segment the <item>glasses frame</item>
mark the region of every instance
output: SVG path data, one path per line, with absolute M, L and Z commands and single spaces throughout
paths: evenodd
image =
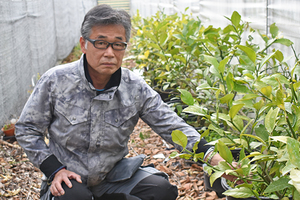
M 103 49 L 107 49 L 110 45 L 111 46 L 113 50 L 119 51 L 123 51 L 126 50 L 127 46 L 127 43 L 125 42 L 115 42 L 111 43 L 104 40 L 94 40 L 89 38 L 85 38 L 86 40 L 92 43 L 95 48 L 105 50 Z M 102 41 L 107 43 L 109 44 L 105 47 L 107 48 L 99 48 L 95 46 L 95 42 L 96 42 L 98 41 Z M 123 49 L 116 49 L 113 47 L 113 43 L 114 44 L 116 43 L 120 43 L 125 44 L 125 48 Z

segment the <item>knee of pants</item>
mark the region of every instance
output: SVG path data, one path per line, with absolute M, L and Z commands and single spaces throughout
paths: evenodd
M 64 183 L 62 183 L 62 186 L 65 192 L 65 194 L 61 196 L 53 198 L 56 200 L 92 200 L 93 196 L 92 193 L 85 184 L 77 182 L 76 180 L 71 179 L 72 187 L 70 188 Z
M 162 200 L 160 199 L 169 200 L 174 200 L 177 198 L 178 194 L 178 190 L 176 186 L 171 184 L 168 180 L 161 176 L 156 175 L 152 175 L 148 177 L 139 182 L 133 189 L 130 193 L 130 194 L 138 197 L 144 200 Z

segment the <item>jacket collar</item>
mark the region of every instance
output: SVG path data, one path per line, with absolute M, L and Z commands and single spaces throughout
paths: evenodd
M 119 84 L 120 86 L 121 76 L 121 67 L 113 74 L 112 75 L 109 81 L 106 85 L 103 91 L 101 91 L 97 90 L 97 95 L 98 94 L 104 91 L 105 91 L 115 88 L 113 89 L 118 88 Z M 96 90 L 93 86 L 93 84 L 92 80 L 88 71 L 88 65 L 85 53 L 83 56 L 83 60 L 84 70 L 85 76 L 87 80 L 89 83 L 90 87 L 94 90 Z

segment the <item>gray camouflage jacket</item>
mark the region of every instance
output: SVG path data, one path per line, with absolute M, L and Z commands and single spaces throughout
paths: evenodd
M 16 136 L 19 143 L 24 149 L 32 163 L 39 168 L 44 160 L 53 154 L 69 170 L 81 175 L 83 181 L 90 186 L 98 184 L 104 179 L 106 174 L 112 169 L 114 165 L 128 153 L 128 149 L 127 144 L 130 136 L 139 118 L 146 122 L 153 130 L 169 143 L 172 143 L 171 134 L 172 131 L 178 129 L 182 131 L 188 136 L 189 145 L 190 149 L 196 141 L 199 140 L 199 133 L 193 128 L 189 126 L 161 100 L 160 95 L 147 85 L 143 79 L 131 71 L 125 68 L 121 68 L 121 80 L 118 87 L 113 87 L 97 95 L 95 89 L 87 80 L 84 73 L 84 60 L 82 55 L 81 59 L 75 62 L 55 67 L 49 70 L 42 76 L 25 106 L 19 120 L 16 125 Z M 44 141 L 44 135 L 47 129 L 50 137 L 48 146 Z

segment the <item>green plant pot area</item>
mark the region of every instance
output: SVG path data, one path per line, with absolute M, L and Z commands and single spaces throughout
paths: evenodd
M 215 147 L 214 153 L 219 153 L 224 160 L 214 167 L 203 161 L 203 154 L 196 154 L 197 144 L 191 149 L 186 149 L 187 139 L 183 133 L 177 130 L 172 133 L 173 142 L 183 147 L 182 152 L 173 152 L 171 157 L 178 157 L 206 163 L 204 169 L 208 176 L 211 185 L 225 174 L 234 175 L 237 180 L 225 183 L 229 186 L 222 194 L 229 199 L 300 199 L 300 102 L 299 82 L 300 68 L 298 55 L 293 46 L 293 42 L 283 36 L 275 23 L 270 26 L 267 35 L 258 30 L 251 28 L 251 24 L 243 21 L 238 12 L 233 12 L 231 17 L 227 17 L 229 24 L 224 28 L 216 28 L 212 26 L 204 27 L 199 19 L 194 19 L 191 15 L 183 14 L 166 15 L 162 11 L 149 18 L 141 18 L 139 14 L 133 17 L 134 36 L 131 42 L 129 59 L 136 58 L 137 68 L 143 69 L 143 76 L 150 86 L 160 91 L 169 91 L 168 101 L 176 99 L 175 103 L 170 104 L 181 117 L 190 113 L 193 117 L 188 123 L 199 128 L 202 137 Z M 291 49 L 291 55 L 287 55 L 279 49 Z M 237 159 L 233 156 L 232 151 L 238 149 L 239 155 Z

